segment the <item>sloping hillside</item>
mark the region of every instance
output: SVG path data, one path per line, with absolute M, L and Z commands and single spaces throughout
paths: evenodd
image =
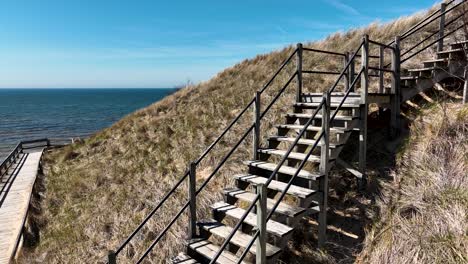
M 360 263 L 468 263 L 468 221 L 468 161 L 467 157 L 468 149 L 468 107 L 460 104 L 437 103 L 422 112 L 411 127 L 409 138 L 404 147 L 398 160 L 398 164 L 393 176 L 395 180 L 386 186 L 384 194 L 379 201 L 380 211 L 377 222 L 369 229 L 363 252 L 360 257 Z
M 288 55 L 293 51 L 293 47 L 287 47 L 281 50 L 246 60 L 220 73 L 207 82 L 185 88 L 150 106 L 127 116 L 109 128 L 100 132 L 83 142 L 54 151 L 47 156 L 46 195 L 43 205 L 43 214 L 36 220 L 41 230 L 40 244 L 23 258 L 23 262 L 70 263 L 91 263 L 102 261 L 108 249 L 116 248 L 147 214 L 161 198 L 184 173 L 190 161 L 196 159 L 252 97 L 255 91 L 261 88 Z M 417 15 L 385 24 L 373 24 L 365 28 L 335 34 L 322 41 L 305 44 L 305 46 L 345 52 L 355 50 L 363 34 L 369 34 L 372 39 L 387 43 L 394 36 L 416 23 L 421 15 Z M 174 208 L 181 206 L 185 198 L 181 192 L 160 211 L 126 251 L 123 260 L 139 255 L 171 218 Z M 238 164 L 250 154 L 250 147 L 248 143 L 241 146 L 203 193 L 198 206 L 207 209 L 211 202 L 222 199 L 221 188 L 230 182 L 230 176 L 244 169 Z M 253 118 L 247 115 L 202 163 L 198 175 L 201 180 L 206 177 L 240 136 Z M 166 236 L 163 248 L 155 248 L 150 259 L 161 263 L 166 257 L 179 251 L 186 235 L 186 226 L 184 217 Z M 289 108 L 295 91 L 293 82 L 280 103 L 273 108 L 264 127 L 264 131 L 270 129 L 282 112 Z M 321 55 L 306 54 L 304 68 L 335 69 L 343 65 L 343 61 L 333 61 Z M 319 91 L 330 88 L 333 77 L 315 76 L 304 80 L 305 91 Z M 263 97 L 264 102 L 269 102 L 289 76 L 285 72 L 293 72 L 292 64 Z M 332 261 L 333 257 L 323 253 L 319 258 Z M 291 254 L 293 258 L 302 254 Z

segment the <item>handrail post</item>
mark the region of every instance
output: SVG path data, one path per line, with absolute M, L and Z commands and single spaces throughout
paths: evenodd
M 262 264 L 266 263 L 266 241 L 267 237 L 266 230 L 266 223 L 267 209 L 266 205 L 267 197 L 267 190 L 265 184 L 257 184 L 256 187 L 256 191 L 259 196 L 256 207 L 257 221 L 257 226 L 259 233 L 257 237 L 256 246 L 256 263 Z
M 114 264 L 118 263 L 116 261 L 116 255 L 114 251 L 110 250 L 108 253 L 108 264 Z
M 355 76 L 355 65 L 354 58 L 353 60 L 350 64 L 349 69 L 349 82 L 348 87 L 353 83 Z M 354 54 L 355 53 L 349 53 L 349 56 L 348 61 L 350 61 Z M 355 87 L 351 87 L 351 92 L 354 92 Z
M 367 150 L 367 127 L 368 105 L 368 77 L 369 55 L 369 36 L 365 35 L 363 39 L 362 58 L 362 69 L 363 71 L 361 75 L 361 96 L 360 117 L 359 142 L 359 169 L 362 174 L 362 178 L 358 179 L 359 189 L 364 189 L 366 182 L 366 164 L 367 156 L 366 158 Z
M 346 92 L 349 88 L 350 82 L 350 72 L 349 67 L 348 69 L 344 75 L 345 85 L 345 90 Z M 345 68 L 349 60 L 349 52 L 345 52 L 344 61 L 344 66 Z
M 260 125 L 261 105 L 261 94 L 258 90 L 255 94 L 254 113 L 254 122 L 253 143 L 253 159 L 256 160 L 258 159 L 258 150 L 260 143 Z
M 298 43 L 297 46 L 297 90 L 296 101 L 298 102 L 302 102 L 302 95 L 303 81 L 302 77 L 303 77 L 302 71 L 303 71 L 303 47 L 302 43 Z
M 447 4 L 445 3 L 441 3 L 441 7 L 440 10 L 441 14 L 439 28 L 439 37 L 440 39 L 438 43 L 437 51 L 439 52 L 443 50 L 444 42 L 444 38 L 443 40 L 444 35 L 445 25 L 445 13 Z
M 322 195 L 320 199 L 319 208 L 319 215 L 318 220 L 319 224 L 318 245 L 319 247 L 323 247 L 326 241 L 327 212 L 328 204 L 328 182 L 329 160 L 330 150 L 329 146 L 330 130 L 330 117 L 331 111 L 330 94 L 326 91 L 323 96 L 324 103 L 322 106 L 322 129 L 323 135 L 321 138 L 321 151 L 319 171 L 322 176 L 319 181 L 319 191 Z
M 379 51 L 379 68 L 381 69 L 379 72 L 379 92 L 380 94 L 384 93 L 384 72 L 382 69 L 385 67 L 384 62 L 384 49 L 386 49 L 382 46 L 380 46 Z
M 393 47 L 394 47 L 392 55 L 392 70 L 393 74 L 392 83 L 392 87 L 391 87 L 393 95 L 391 105 L 391 119 L 390 134 L 390 138 L 394 138 L 398 136 L 400 127 L 399 128 L 400 122 L 399 118 L 400 112 L 400 95 L 401 91 L 400 87 L 401 83 L 400 78 L 400 38 L 401 37 L 397 36 L 394 43 Z
M 190 164 L 189 173 L 189 192 L 190 222 L 189 229 L 190 239 L 196 237 L 196 223 L 197 219 L 196 212 L 196 164 L 197 163 L 193 162 Z

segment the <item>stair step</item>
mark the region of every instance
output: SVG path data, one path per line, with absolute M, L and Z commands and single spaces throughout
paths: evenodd
M 418 72 L 429 71 L 433 71 L 439 69 L 435 67 L 428 67 L 428 68 L 412 69 L 408 69 L 408 72 Z
M 436 53 L 438 54 L 442 54 L 453 53 L 464 52 L 464 49 L 460 48 L 459 49 L 455 49 L 440 51 Z
M 273 172 L 276 168 L 278 164 L 262 161 L 246 161 L 243 163 L 249 166 L 271 171 Z M 309 172 L 310 171 L 302 170 L 298 173 L 297 177 L 298 177 L 310 180 L 315 180 L 323 175 L 318 174 Z M 292 176 L 296 173 L 297 169 L 289 166 L 284 165 L 279 168 L 279 173 L 288 175 Z
M 287 117 L 301 118 L 305 118 L 308 119 L 312 118 L 312 114 L 302 113 L 289 113 L 288 112 Z M 334 120 L 347 121 L 351 121 L 359 118 L 356 116 L 350 116 L 336 115 L 334 119 Z M 320 114 L 316 114 L 318 115 L 315 115 L 314 119 L 322 119 L 322 115 Z
M 303 95 L 308 96 L 319 97 L 323 97 L 323 93 L 303 93 Z M 345 96 L 346 93 L 344 92 L 334 92 L 330 94 L 332 95 L 330 96 L 335 97 L 341 97 Z M 348 96 L 349 97 L 359 97 L 360 99 L 361 94 L 359 93 L 354 92 L 350 92 Z
M 230 204 L 223 202 L 217 202 L 210 207 L 218 213 L 221 213 L 233 218 L 238 222 L 242 217 L 245 213 L 245 210 Z M 285 237 L 292 234 L 293 228 L 286 225 L 270 219 L 267 223 L 267 227 L 266 228 L 267 232 L 275 236 L 280 237 Z M 257 228 L 257 215 L 251 212 L 245 217 L 244 223 Z
M 290 205 L 283 202 L 280 202 L 278 206 L 275 211 L 275 213 L 283 215 L 289 217 L 293 218 L 300 217 L 308 211 L 304 208 L 299 207 Z M 251 203 L 255 200 L 256 194 L 243 190 L 236 188 L 232 188 L 230 189 L 224 189 L 225 195 L 226 195 Z M 273 199 L 267 198 L 267 209 L 269 212 L 273 208 L 277 201 Z
M 403 80 L 416 80 L 420 78 L 419 76 L 404 76 L 399 79 Z
M 277 128 L 288 129 L 302 130 L 304 127 L 304 125 L 303 125 L 283 124 L 282 125 L 278 125 L 276 126 Z M 330 130 L 331 132 L 338 133 L 343 133 L 350 132 L 351 130 L 343 128 L 337 127 L 331 127 Z M 322 131 L 322 127 L 320 126 L 314 126 L 310 125 L 307 127 L 307 131 L 321 132 Z
M 292 137 L 282 136 L 272 136 L 267 139 L 273 141 L 286 142 L 295 142 L 296 138 Z M 299 138 L 298 144 L 303 145 L 309 145 L 311 146 L 315 144 L 316 140 L 310 139 L 305 139 L 301 138 L 300 140 Z M 329 146 L 331 148 L 335 148 L 340 146 L 343 144 L 336 144 L 330 143 Z M 317 147 L 321 147 L 322 143 L 318 142 Z
M 461 44 L 467 44 L 468 42 L 468 40 L 464 40 L 462 41 L 458 41 L 451 43 L 451 45 L 454 44 L 452 45 Z
M 303 102 L 299 103 L 295 103 L 294 106 L 297 107 L 313 109 L 317 108 L 320 104 L 320 102 Z M 340 108 L 359 108 L 361 104 L 357 103 L 350 103 L 346 102 L 342 104 Z M 331 108 L 337 108 L 340 104 L 340 102 L 331 102 Z
M 258 152 L 261 153 L 269 155 L 275 155 L 283 157 L 286 155 L 287 151 L 283 150 L 275 149 L 259 149 Z M 306 158 L 306 154 L 305 153 L 295 152 L 291 152 L 288 156 L 288 158 L 298 160 L 303 160 Z M 320 162 L 320 156 L 314 155 L 310 155 L 308 159 L 309 162 Z
M 206 231 L 207 231 L 216 236 L 222 238 L 224 240 L 228 238 L 230 234 L 234 229 L 219 222 L 209 219 L 211 220 L 206 220 L 202 222 L 198 223 L 199 227 Z M 242 232 L 243 231 L 237 231 L 234 235 L 230 241 L 230 243 L 240 247 L 244 247 L 252 240 L 252 236 Z M 272 258 L 276 256 L 281 253 L 281 249 L 273 245 L 266 243 L 266 258 Z M 255 255 L 256 253 L 256 244 L 255 241 L 251 248 L 250 246 L 249 252 Z
M 444 62 L 448 62 L 448 59 L 432 59 L 430 60 L 426 60 L 422 62 L 424 63 L 431 63 Z
M 219 250 L 220 248 L 219 246 L 215 245 L 209 241 L 205 239 L 197 239 L 199 240 L 194 240 L 189 242 L 189 248 L 207 259 L 210 260 L 214 257 Z M 220 257 L 216 260 L 216 263 L 221 264 L 235 264 L 238 262 L 239 258 L 235 255 L 225 250 L 221 253 Z M 240 263 L 248 264 L 248 262 L 243 261 Z
M 308 198 L 317 193 L 315 190 L 310 189 L 292 185 L 288 189 L 287 193 L 296 197 L 304 199 Z M 241 181 L 256 185 L 257 184 L 265 184 L 268 179 L 264 177 L 259 176 L 250 174 L 246 175 L 239 175 L 235 176 L 235 179 Z M 283 182 L 272 180 L 267 188 L 270 189 L 281 192 L 285 190 L 288 184 Z
M 172 259 L 171 259 L 170 263 L 175 264 L 198 264 L 200 263 L 186 254 L 181 252 L 177 256 Z

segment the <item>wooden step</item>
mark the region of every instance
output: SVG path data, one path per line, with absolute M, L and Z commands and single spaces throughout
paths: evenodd
M 278 206 L 275 211 L 275 214 L 277 214 L 292 218 L 302 217 L 307 211 L 305 208 L 290 205 L 283 202 L 280 202 Z M 224 189 L 225 195 L 244 201 L 250 203 L 255 200 L 256 194 L 243 190 L 236 188 Z M 268 198 L 267 201 L 267 209 L 270 213 L 271 210 L 277 202 L 276 200 Z
M 249 166 L 273 172 L 276 168 L 278 164 L 262 161 L 246 161 L 243 163 Z M 297 177 L 298 177 L 310 180 L 316 180 L 323 175 L 318 174 L 309 172 L 310 171 L 302 170 L 298 173 Z M 282 174 L 284 174 L 292 176 L 297 172 L 296 168 L 284 165 L 282 166 L 281 166 L 278 172 Z
M 310 189 L 304 188 L 299 186 L 291 185 L 288 190 L 287 194 L 304 199 L 312 197 L 317 191 Z M 246 175 L 236 175 L 234 178 L 239 181 L 246 182 L 254 185 L 261 184 L 265 184 L 268 179 L 264 177 L 256 175 L 248 174 Z M 267 187 L 268 188 L 277 191 L 282 192 L 286 189 L 287 183 L 282 182 L 274 180 L 273 179 Z
M 287 151 L 283 150 L 275 149 L 259 149 L 258 152 L 264 154 L 271 155 L 275 155 L 283 157 L 286 155 Z M 289 159 L 300 160 L 305 160 L 306 156 L 306 153 L 295 152 L 291 152 L 288 156 Z M 310 155 L 308 159 L 309 162 L 313 162 L 317 163 L 320 162 L 320 156 L 314 155 Z
M 304 119 L 308 119 L 312 118 L 312 114 L 304 113 L 289 113 L 288 112 L 287 117 L 300 118 Z M 350 116 L 336 115 L 334 119 L 335 122 L 337 120 L 342 121 L 351 121 L 360 117 L 356 116 Z M 320 114 L 316 114 L 318 115 L 315 115 L 314 119 L 322 119 L 322 115 Z
M 245 213 L 245 210 L 229 204 L 224 202 L 217 202 L 211 206 L 215 216 L 220 214 L 229 216 L 234 219 L 238 222 L 242 217 Z M 270 219 L 267 223 L 266 229 L 268 233 L 280 238 L 287 237 L 293 233 L 293 228 L 286 225 Z M 244 223 L 253 227 L 257 227 L 257 215 L 251 212 L 250 212 L 244 221 Z
M 209 219 L 202 222 L 198 223 L 198 226 L 202 229 L 218 237 L 223 239 L 223 241 L 228 238 L 231 233 L 234 229 L 221 223 L 214 220 Z M 234 235 L 230 241 L 230 243 L 243 248 L 252 240 L 252 236 L 242 232 L 238 230 Z M 281 249 L 273 245 L 266 243 L 266 257 L 269 259 L 276 257 L 281 253 Z M 250 246 L 249 252 L 255 255 L 256 253 L 256 244 L 255 241 L 251 248 Z
M 464 52 L 464 49 L 460 48 L 458 49 L 453 49 L 441 51 L 437 52 L 437 54 L 442 54 L 453 53 L 457 53 Z
M 267 139 L 271 141 L 287 142 L 291 142 L 291 143 L 295 142 L 296 138 L 292 137 L 282 136 L 272 136 Z M 308 145 L 312 146 L 315 144 L 316 140 L 310 139 L 305 139 L 301 138 L 298 142 L 299 145 Z M 330 143 L 329 146 L 331 148 L 336 148 L 342 146 L 342 144 L 338 144 Z M 321 147 L 322 145 L 322 143 L 320 141 L 317 145 L 317 147 Z
M 448 59 L 432 59 L 430 60 L 426 60 L 422 62 L 424 63 L 435 63 L 444 62 L 448 62 Z
M 408 69 L 408 72 L 418 72 L 431 71 L 438 70 L 438 68 L 434 67 L 429 67 L 427 68 L 412 69 Z
M 360 107 L 360 103 L 359 102 L 353 103 L 346 102 L 344 103 L 340 106 L 340 102 L 331 102 L 330 106 L 332 107 L 330 108 L 337 108 L 339 105 L 341 110 L 341 108 L 358 108 Z M 294 106 L 299 108 L 312 109 L 316 109 L 320 104 L 320 102 L 301 102 L 299 103 L 295 103 Z
M 323 97 L 323 93 L 303 93 L 304 96 L 317 97 Z M 347 93 L 343 92 L 333 92 L 331 95 L 331 97 L 342 97 Z M 361 97 L 361 94 L 359 93 L 354 92 L 350 92 L 348 96 L 348 97 L 352 98 L 353 97 Z
M 301 130 L 304 128 L 304 125 L 287 124 L 284 124 L 280 125 L 276 125 L 276 127 L 280 129 Z M 343 133 L 350 132 L 351 130 L 339 127 L 331 127 L 330 130 L 330 132 L 337 133 Z M 320 126 L 315 126 L 309 125 L 306 130 L 307 131 L 321 132 L 322 131 L 322 127 Z
M 216 254 L 219 251 L 220 247 L 216 245 L 205 239 L 195 239 L 189 242 L 189 249 L 196 253 L 207 261 L 211 260 Z M 216 261 L 216 263 L 221 264 L 235 264 L 238 262 L 239 258 L 235 255 L 225 250 L 224 250 L 220 256 Z M 241 263 L 247 264 L 250 262 L 243 261 Z
M 201 263 L 197 261 L 186 254 L 181 252 L 175 257 L 170 260 L 170 263 L 175 264 L 197 264 Z

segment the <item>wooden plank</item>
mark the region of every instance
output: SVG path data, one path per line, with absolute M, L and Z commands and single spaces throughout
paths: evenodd
M 40 161 L 42 154 L 42 150 L 25 154 L 25 158 L 24 163 L 20 166 L 19 170 L 15 171 L 16 174 L 9 177 L 12 182 L 11 187 L 7 188 L 8 193 L 1 193 L 5 198 L 3 202 L 0 206 L 0 263 L 5 264 L 9 263 L 13 256 L 17 244 L 21 236 L 23 226 L 27 213 L 34 184 L 36 179 Z
M 181 252 L 177 256 L 172 259 L 171 259 L 170 263 L 175 264 L 198 264 L 199 262 L 195 260 L 186 254 Z
M 211 243 L 210 241 L 206 240 L 195 240 L 189 244 L 189 248 L 194 251 L 208 259 L 211 260 L 216 254 L 219 251 L 220 247 Z M 237 257 L 233 254 L 225 250 L 216 261 L 216 263 L 221 264 L 236 264 L 238 261 L 238 257 Z M 247 264 L 249 262 L 242 261 L 241 263 Z
M 283 150 L 275 149 L 259 149 L 258 151 L 261 153 L 269 155 L 275 155 L 283 157 L 286 155 L 287 151 Z M 306 153 L 294 152 L 290 152 L 288 156 L 289 159 L 300 160 L 305 160 L 306 156 L 307 156 Z M 310 155 L 307 161 L 312 162 L 318 162 L 320 161 L 320 157 L 316 155 Z
M 272 136 L 267 139 L 273 141 L 286 142 L 291 142 L 291 143 L 295 142 L 296 138 L 292 137 L 282 136 Z M 299 145 L 309 145 L 311 146 L 315 144 L 316 140 L 310 139 L 305 139 L 301 138 L 298 142 Z M 342 145 L 343 144 L 335 144 L 331 143 L 329 147 L 332 148 L 336 148 Z M 321 147 L 321 143 L 319 142 L 317 145 L 317 147 Z
M 284 215 L 290 217 L 296 217 L 304 215 L 306 213 L 306 209 L 286 204 L 287 203 L 280 202 L 278 206 L 275 211 L 276 214 Z M 245 201 L 252 203 L 251 202 L 255 199 L 256 195 L 247 191 L 242 190 L 235 188 L 230 189 L 226 189 L 225 194 L 232 197 Z M 273 199 L 267 199 L 267 208 L 270 212 L 277 201 Z
M 233 228 L 225 225 L 215 220 L 206 220 L 203 222 L 199 223 L 200 228 L 204 230 L 209 232 L 215 236 L 223 238 L 223 240 L 228 238 L 230 234 L 233 230 Z M 240 247 L 244 247 L 252 240 L 252 236 L 249 235 L 240 231 L 237 231 L 229 242 Z M 281 249 L 266 242 L 266 254 L 268 258 L 270 258 L 280 253 Z M 249 248 L 249 252 L 255 255 L 256 247 L 254 242 L 253 246 Z
M 244 164 L 254 167 L 266 170 L 271 171 L 273 172 L 276 168 L 278 164 L 262 161 L 245 161 Z M 312 173 L 306 170 L 300 170 L 297 176 L 298 177 L 313 180 L 315 180 L 321 176 L 321 175 L 316 173 Z M 279 168 L 278 172 L 282 174 L 286 174 L 292 176 L 297 172 L 296 168 L 284 165 Z
M 217 202 L 210 207 L 215 211 L 224 214 L 237 220 L 237 221 L 241 219 L 245 212 L 245 210 L 229 204 L 224 202 Z M 291 234 L 294 229 L 286 225 L 270 219 L 267 223 L 267 232 L 275 236 L 279 237 L 283 237 L 287 236 Z M 244 223 L 256 228 L 256 214 L 250 212 L 244 221 Z
M 296 197 L 302 198 L 303 199 L 308 198 L 316 193 L 316 191 L 312 189 L 304 188 L 299 186 L 291 185 L 288 190 L 287 193 Z M 256 185 L 261 184 L 265 184 L 268 179 L 264 177 L 259 176 L 250 174 L 246 175 L 238 175 L 234 177 L 237 180 L 243 181 L 252 184 Z M 269 189 L 275 190 L 281 192 L 285 190 L 287 186 L 287 183 L 282 182 L 274 180 L 273 179 L 267 187 Z
M 292 117 L 299 118 L 308 119 L 312 118 L 312 114 L 298 113 L 288 113 L 287 115 L 288 117 Z M 359 118 L 356 116 L 349 116 L 337 115 L 334 117 L 334 121 L 337 120 L 345 121 L 349 121 Z M 322 115 L 320 114 L 316 114 L 318 115 L 315 115 L 314 119 L 322 119 Z

